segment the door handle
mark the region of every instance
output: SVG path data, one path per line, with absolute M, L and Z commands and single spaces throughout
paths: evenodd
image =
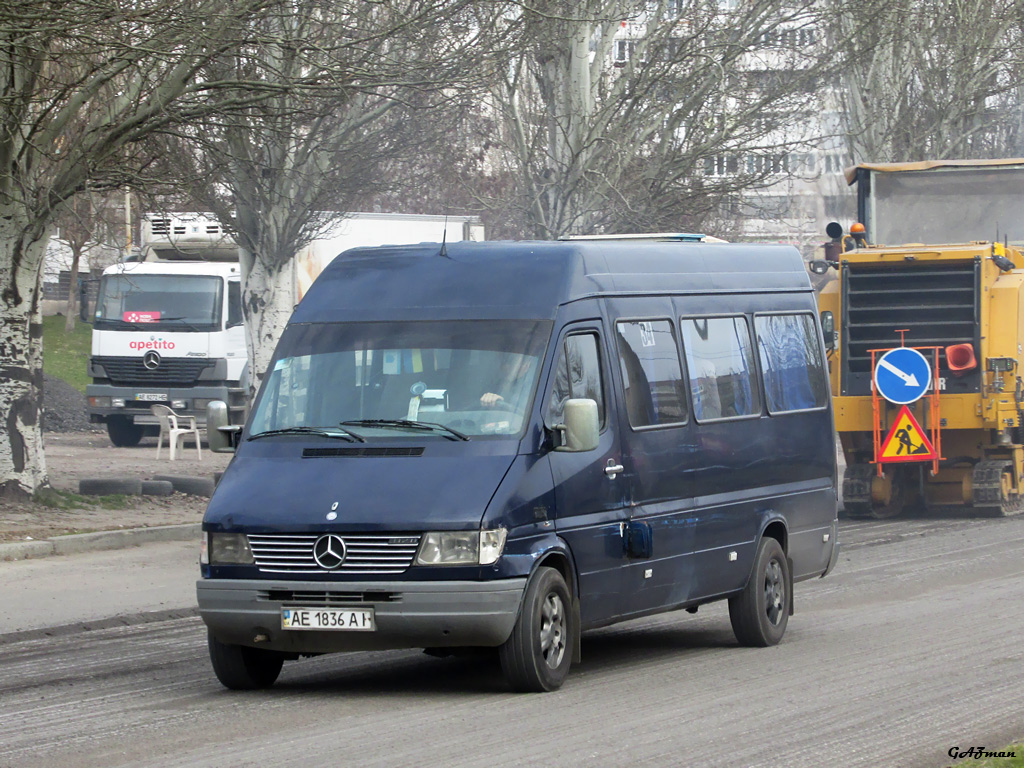
M 620 464 L 616 463 L 616 459 L 609 459 L 604 470 L 605 474 L 613 480 L 616 476 L 624 471 L 624 467 Z

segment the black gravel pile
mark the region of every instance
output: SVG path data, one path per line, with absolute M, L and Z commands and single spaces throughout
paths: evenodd
M 96 429 L 88 422 L 86 398 L 83 394 L 62 380 L 44 374 L 44 384 L 42 430 L 49 432 L 81 432 Z

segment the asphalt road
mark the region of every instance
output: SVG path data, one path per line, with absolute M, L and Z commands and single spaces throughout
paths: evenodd
M 947 518 L 844 524 L 842 562 L 828 579 L 798 584 L 795 613 L 783 644 L 767 650 L 736 647 L 723 604 L 702 608 L 698 615 L 670 614 L 590 633 L 583 640 L 583 659 L 560 692 L 543 695 L 508 694 L 493 658 L 432 659 L 417 652 L 386 652 L 327 657 L 288 663 L 278 684 L 268 692 L 233 694 L 219 687 L 209 667 L 201 622 L 193 616 L 82 631 L 71 626 L 53 635 L 0 636 L 0 768 L 32 766 L 494 766 L 945 766 L 950 747 L 986 746 L 992 750 L 1024 735 L 1024 519 L 976 520 Z

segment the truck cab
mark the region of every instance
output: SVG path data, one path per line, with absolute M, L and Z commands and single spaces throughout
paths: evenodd
M 242 320 L 239 267 L 237 263 L 156 261 L 116 264 L 103 272 L 92 317 L 93 331 L 88 371 L 94 382 L 86 388 L 90 422 L 106 424 L 111 441 L 118 446 L 134 446 L 148 433 L 156 434 L 159 424 L 149 408 L 154 404 L 164 404 L 185 415 L 193 415 L 204 423 L 207 404 L 214 399 L 226 402 L 239 423 L 244 415 L 246 391 L 241 382 L 247 358 Z

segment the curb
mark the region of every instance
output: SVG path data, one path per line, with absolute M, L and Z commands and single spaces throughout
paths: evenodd
M 201 523 L 184 524 L 106 531 L 58 536 L 52 539 L 0 544 L 0 561 L 9 561 L 88 552 L 120 549 L 155 542 L 190 541 L 198 542 L 200 538 Z

